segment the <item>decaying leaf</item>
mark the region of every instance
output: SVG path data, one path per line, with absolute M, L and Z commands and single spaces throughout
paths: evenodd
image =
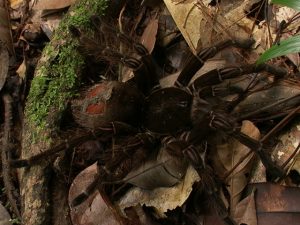
M 142 189 L 137 187 L 133 188 L 122 197 L 118 204 L 123 211 L 126 208 L 137 205 L 143 205 L 151 207 L 154 207 L 158 216 L 162 217 L 166 216 L 164 214 L 167 210 L 171 210 L 181 206 L 189 196 L 192 190 L 192 186 L 195 182 L 199 180 L 197 172 L 191 167 L 189 167 L 186 174 L 185 178 L 178 184 L 172 187 L 168 188 L 157 188 L 151 191 Z
M 189 0 L 178 3 L 171 0 L 166 0 L 164 1 L 182 34 L 190 47 L 194 53 L 201 48 L 212 45 L 212 44 L 225 38 L 244 38 L 249 36 L 253 22 L 252 20 L 246 17 L 245 11 L 252 5 L 259 0 L 236 1 L 234 5 L 229 1 L 221 1 L 215 6 L 210 5 L 211 1 L 205 1 Z
M 9 61 L 9 56 L 8 52 L 6 48 L 0 44 L 0 90 L 2 89 L 6 81 L 7 75 L 8 77 Z
M 299 200 L 300 196 L 300 188 L 281 186 L 277 184 L 265 183 L 258 183 L 250 185 L 256 189 L 256 193 L 255 197 L 257 214 L 258 225 L 273 224 L 279 225 L 284 224 L 294 225 L 299 224 L 300 218 L 300 204 Z
M 238 224 L 257 225 L 256 211 L 255 200 L 255 191 L 252 191 L 251 194 L 238 203 L 234 209 L 233 210 L 233 217 Z
M 87 225 L 85 224 L 94 225 L 120 225 L 119 221 L 115 218 L 111 210 L 106 204 L 98 191 L 96 191 L 90 195 L 88 199 L 81 204 L 71 209 L 71 218 L 73 225 Z M 81 172 L 74 180 L 70 188 L 69 193 L 69 204 L 71 204 L 72 200 L 85 190 L 85 189 L 90 183 L 93 179 L 97 172 L 97 167 L 96 163 L 95 163 Z
M 300 201 L 299 203 L 300 195 L 300 189 L 295 187 L 288 187 L 270 183 L 258 183 L 256 184 L 251 184 L 251 187 L 254 187 L 256 190 L 256 205 L 257 213 L 266 212 L 291 212 L 300 213 Z
M 142 36 L 140 40 L 140 41 L 147 49 L 150 53 L 153 51 L 155 45 L 157 32 L 158 30 L 158 19 L 156 18 L 151 18 L 151 19 L 148 24 L 144 31 Z
M 26 64 L 24 59 L 21 65 L 20 65 L 16 72 L 23 80 L 25 78 L 26 70 Z
M 12 225 L 11 218 L 6 208 L 1 204 L 0 205 L 0 225 Z
M 68 199 L 70 205 L 72 201 L 72 200 L 87 187 L 93 178 L 93 177 L 97 172 L 97 166 L 98 165 L 94 164 L 93 165 L 87 168 L 78 175 L 74 180 L 70 188 L 69 192 L 69 196 Z M 75 208 L 71 208 L 71 219 L 73 224 L 81 224 L 81 220 L 82 216 L 84 213 L 89 207 L 93 200 L 97 194 L 98 193 L 93 193 L 87 200 L 80 205 Z
M 34 5 L 34 9 L 41 10 L 46 10 L 61 9 L 67 7 L 68 7 L 74 3 L 76 1 L 74 0 L 67 0 L 63 1 L 57 0 L 50 0 L 52 1 L 46 0 L 39 0 L 35 6 Z
M 300 172 L 299 161 L 299 148 L 297 151 L 297 148 L 300 143 L 300 124 L 298 120 L 291 125 L 289 129 L 285 130 L 278 138 L 279 141 L 274 149 L 273 156 L 275 160 L 278 165 L 281 165 L 288 163 L 286 167 L 288 171 L 293 170 Z
M 246 155 L 251 151 L 249 148 L 242 144 L 238 141 L 234 139 L 230 139 L 224 144 L 218 146 L 216 151 L 213 157 L 214 167 L 218 174 L 223 177 Z M 243 160 L 227 178 L 226 181 L 228 191 L 230 194 L 230 204 L 231 210 L 235 210 L 237 203 L 241 200 L 241 195 L 245 188 L 248 183 L 249 175 L 252 169 L 253 161 L 255 154 L 251 153 L 247 158 Z M 259 130 L 249 121 L 243 121 L 241 131 L 242 132 L 255 139 L 258 140 L 260 136 Z
M 166 146 L 162 146 L 155 160 L 150 160 L 142 164 L 139 168 L 135 169 L 128 174 L 124 179 L 124 181 L 133 184 L 138 187 L 145 189 L 154 189 L 160 187 L 170 187 L 180 182 L 185 174 L 187 167 L 187 162 L 183 159 L 175 156 L 168 153 Z
M 85 225 L 87 224 L 92 225 L 121 225 L 121 223 L 117 220 L 115 218 L 113 214 L 110 209 L 102 198 L 100 194 L 97 194 L 87 209 L 82 215 L 81 219 L 81 223 L 72 225 Z

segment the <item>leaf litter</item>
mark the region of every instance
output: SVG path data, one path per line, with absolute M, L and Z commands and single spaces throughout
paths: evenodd
M 249 152 L 246 148 L 230 138 L 227 143 L 218 146 L 212 157 L 217 172 L 220 177 L 226 177 L 227 183 L 226 188 L 229 194 L 229 198 L 224 197 L 228 202 L 231 210 L 231 214 L 237 222 L 251 225 L 270 224 L 271 217 L 277 218 L 274 213 L 281 213 L 280 220 L 286 222 L 299 217 L 300 208 L 298 202 L 293 202 L 293 199 L 298 199 L 298 189 L 266 183 L 252 184 L 254 188 L 247 197 L 243 198 L 249 182 L 254 162 L 254 154 L 249 154 L 229 175 L 228 172 Z M 271 45 L 270 35 L 274 41 L 277 33 L 276 26 L 267 26 L 265 19 L 255 26 L 252 18 L 245 16 L 245 11 L 249 10 L 259 0 L 248 0 L 233 4 L 223 0 L 217 8 L 210 5 L 211 1 L 177 1 L 165 0 L 164 2 L 191 50 L 195 52 L 203 47 L 212 45 L 217 40 L 235 37 L 245 37 L 252 33 L 257 42 L 256 48 L 250 53 L 253 59 Z M 139 187 L 135 187 L 129 190 L 117 203 L 124 215 L 126 215 L 126 209 L 133 207 L 140 209 L 145 206 L 154 208 L 156 217 L 166 217 L 166 213 L 179 207 L 183 207 L 193 190 L 193 185 L 200 179 L 192 167 L 188 167 L 185 177 L 178 183 L 172 187 L 156 188 L 152 190 L 145 190 Z M 73 224 L 97 224 L 101 225 L 108 224 L 120 224 L 99 193 L 95 193 L 90 199 L 78 208 L 70 210 Z M 50 39 L 61 18 L 57 9 L 68 7 L 72 1 L 62 3 L 61 1 L 40 1 L 38 6 L 34 7 L 36 24 L 42 28 Z M 274 157 L 280 165 L 289 158 L 299 143 L 299 126 L 296 122 L 290 130 L 286 131 L 279 136 L 280 142 L 275 149 Z M 90 177 L 97 172 L 95 165 L 83 171 L 74 181 L 70 189 L 69 196 L 70 201 L 79 191 L 84 189 Z M 160 25 L 157 18 L 152 18 L 149 22 L 144 34 L 144 39 L 152 52 L 156 41 L 156 33 Z M 8 53 L 4 51 L 1 54 L 1 65 L 0 89 L 5 84 L 8 68 Z M 259 140 L 260 133 L 254 124 L 244 120 L 242 128 L 243 132 Z M 299 154 L 295 154 L 289 165 L 289 170 L 294 170 L 300 173 Z M 278 7 L 276 23 L 290 15 L 284 7 Z M 216 58 L 211 60 L 214 68 L 226 65 L 229 62 L 224 62 L 220 55 Z M 58 17 L 49 17 L 49 25 L 40 18 L 45 18 L 50 11 L 54 14 L 58 13 Z M 0 39 L 10 40 L 9 34 L 0 28 Z M 289 35 L 295 34 L 299 28 L 299 22 L 293 24 Z M 290 60 L 297 66 L 299 65 L 298 55 L 290 56 Z M 27 67 L 23 62 L 18 70 L 24 76 Z M 296 94 L 300 91 L 295 87 Z M 262 91 L 256 97 L 256 102 Z M 149 167 L 155 167 L 156 162 Z M 99 218 L 106 218 L 99 222 Z M 18 1 L 12 1 L 15 5 Z M 283 91 L 280 85 L 279 90 Z M 295 213 L 290 216 L 290 212 Z M 272 96 L 277 95 L 268 93 Z M 82 182 L 86 184 L 77 184 Z M 268 201 L 271 199 L 276 201 Z

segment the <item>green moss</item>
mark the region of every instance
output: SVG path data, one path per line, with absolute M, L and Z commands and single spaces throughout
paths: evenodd
M 96 14 L 101 15 L 107 6 L 107 0 L 91 1 L 93 0 L 81 0 L 73 8 L 70 13 L 65 16 L 55 34 L 49 45 L 45 47 L 43 56 L 38 64 L 35 77 L 32 82 L 25 113 L 29 123 L 35 126 L 36 130 L 38 133 L 46 128 L 51 129 L 55 127 L 59 122 L 62 112 L 66 108 L 68 100 L 74 95 L 78 82 L 77 76 L 79 73 L 84 61 L 82 57 L 76 50 L 77 41 L 72 38 L 68 31 L 68 26 L 73 25 L 79 28 L 86 28 L 90 26 L 89 17 Z

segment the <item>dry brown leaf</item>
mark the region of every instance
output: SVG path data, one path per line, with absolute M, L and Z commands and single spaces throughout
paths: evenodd
M 270 212 L 291 212 L 300 213 L 300 189 L 296 187 L 289 187 L 271 183 L 259 183 L 255 184 L 251 184 L 251 187 L 254 187 L 256 190 L 256 207 L 257 213 Z
M 255 193 L 253 190 L 250 195 L 245 198 L 237 204 L 235 209 L 233 209 L 233 217 L 238 224 L 257 225 L 256 211 L 255 200 Z
M 241 0 L 235 1 L 235 4 L 229 1 L 222 1 L 215 7 L 209 5 L 210 1 L 206 1 L 188 0 L 178 4 L 172 0 L 164 0 L 165 3 L 188 44 L 194 53 L 201 48 L 209 46 L 219 40 L 231 38 L 244 38 L 249 37 L 253 21 L 245 16 L 245 10 L 258 1 L 259 0 Z
M 111 210 L 106 204 L 103 200 L 99 192 L 95 191 L 94 193 L 90 195 L 88 199 L 81 204 L 71 209 L 71 218 L 73 225 L 120 225 L 119 221 L 115 217 Z M 95 163 L 81 172 L 74 180 L 70 188 L 68 200 L 70 205 L 74 198 L 84 191 L 87 186 L 93 181 L 93 177 L 97 174 L 97 164 Z
M 145 46 L 150 53 L 153 51 L 156 41 L 156 37 L 158 29 L 158 19 L 154 18 L 151 18 L 150 22 L 147 25 L 145 29 L 141 38 L 140 37 L 140 42 Z
M 224 144 L 218 146 L 216 151 L 213 157 L 214 167 L 216 171 L 220 176 L 224 176 L 229 171 L 246 155 L 247 155 L 250 149 L 236 140 L 234 139 L 230 139 Z M 230 195 L 230 206 L 232 210 L 236 208 L 237 203 L 240 201 L 242 192 L 248 183 L 248 179 L 253 165 L 254 153 L 252 153 L 240 164 L 239 164 L 232 174 L 226 179 L 227 188 Z M 260 136 L 259 130 L 249 121 L 243 121 L 241 131 L 256 140 L 258 140 Z
M 34 7 L 35 10 L 45 10 L 56 9 L 60 9 L 68 7 L 73 4 L 76 0 L 63 0 L 65 1 L 57 0 L 39 0 L 35 6 Z
M 72 183 L 71 187 L 70 187 L 68 199 L 69 205 L 71 205 L 71 203 L 76 196 L 83 191 L 84 191 L 93 178 L 93 177 L 97 172 L 97 166 L 98 165 L 94 164 L 93 165 L 89 167 L 84 170 L 76 177 Z M 71 214 L 70 212 L 72 223 L 75 224 L 81 224 L 81 218 L 83 214 L 88 207 L 91 203 L 97 194 L 98 193 L 93 193 L 87 200 L 80 205 L 75 208 L 71 208 Z
M 9 63 L 9 55 L 7 49 L 0 44 L 0 90 L 2 89 L 6 81 L 7 75 L 8 75 Z
M 1 204 L 0 205 L 0 225 L 12 225 L 11 218 L 6 208 Z
M 257 221 L 258 219 L 258 225 L 265 225 L 269 224 L 276 225 L 299 225 L 300 218 L 300 214 L 298 213 L 291 213 L 280 212 L 276 213 L 259 213 L 258 216 Z
M 22 79 L 24 79 L 26 75 L 26 67 L 25 58 L 22 63 L 19 67 L 16 72 Z
M 186 161 L 182 159 L 170 154 L 166 148 L 166 146 L 162 146 L 155 160 L 149 160 L 145 162 L 138 168 L 131 171 L 124 179 L 124 181 L 132 184 L 138 187 L 145 189 L 154 189 L 160 187 L 170 187 L 180 182 L 185 174 L 188 165 Z
M 139 204 L 151 207 L 155 207 L 154 208 L 159 217 L 165 217 L 164 213 L 177 207 L 180 207 L 186 200 L 189 196 L 192 190 L 192 186 L 194 182 L 199 181 L 199 177 L 196 171 L 191 167 L 189 167 L 186 174 L 185 178 L 178 184 L 172 187 L 168 188 L 157 188 L 151 191 L 142 189 L 137 187 L 133 188 L 122 197 L 118 203 L 119 207 L 123 210 L 126 208 L 134 206 Z
M 107 205 L 105 201 L 102 198 L 100 194 L 97 194 L 91 203 L 91 204 L 83 214 L 81 218 L 81 223 L 77 225 L 87 225 L 85 224 L 94 225 L 121 225 L 121 224 L 115 217 L 111 210 Z
M 145 213 L 145 212 L 142 206 L 138 205 L 137 206 L 126 209 L 126 215 L 130 220 L 132 223 L 132 225 L 159 225 L 158 223 L 154 222 L 149 214 Z
M 258 225 L 272 224 L 279 225 L 285 224 L 294 225 L 298 225 L 300 220 L 300 201 L 299 203 L 300 195 L 300 189 L 293 187 L 287 187 L 276 184 L 268 183 L 258 183 L 250 185 L 256 189 L 256 196 L 255 196 L 257 215 Z
M 289 129 L 285 130 L 282 134 L 279 135 L 278 140 L 279 140 L 275 148 L 273 153 L 273 157 L 278 165 L 280 165 L 285 164 L 289 159 L 289 163 L 286 167 L 288 171 L 293 170 L 291 169 L 296 170 L 300 173 L 300 169 L 299 165 L 300 165 L 299 149 L 297 154 L 295 151 L 300 142 L 300 123 L 299 121 L 295 121 L 295 123 L 291 125 Z
M 282 22 L 283 20 L 288 21 L 298 13 L 297 11 L 289 7 L 276 5 L 276 6 L 274 9 L 274 14 L 276 14 L 276 17 L 275 17 L 278 23 Z M 291 34 L 295 34 L 298 30 L 300 25 L 300 21 L 298 19 L 289 25 L 288 30 Z

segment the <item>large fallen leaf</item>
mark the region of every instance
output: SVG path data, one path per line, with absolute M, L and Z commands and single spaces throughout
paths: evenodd
M 204 1 L 190 0 L 178 2 L 171 0 L 163 0 L 173 17 L 177 25 L 188 44 L 194 53 L 198 50 L 204 47 L 211 46 L 213 43 L 218 42 L 223 39 L 238 38 L 244 38 L 249 37 L 253 25 L 253 21 L 247 17 L 245 12 L 254 4 L 258 2 L 258 0 L 241 0 L 235 1 L 235 4 L 229 1 L 221 1 L 215 6 L 210 5 L 211 1 Z M 262 31 L 253 35 L 255 39 L 261 35 L 265 36 L 266 32 Z
M 73 225 L 120 225 L 120 223 L 115 217 L 111 210 L 102 198 L 99 192 L 95 191 L 94 193 L 90 195 L 88 199 L 81 204 L 71 209 L 71 218 Z M 86 187 L 90 184 L 97 172 L 97 165 L 96 163 L 82 171 L 74 180 L 70 188 L 68 200 L 71 205 L 72 200 L 86 189 Z
M 294 225 L 298 225 L 300 220 L 300 201 L 299 203 L 300 195 L 300 189 L 293 187 L 287 187 L 269 183 L 258 183 L 250 185 L 256 189 L 256 198 L 255 196 L 257 215 L 258 225 L 263 225 L 270 224 L 281 225 L 285 224 Z
M 57 0 L 50 0 L 52 1 L 46 0 L 39 0 L 35 6 L 34 5 L 34 9 L 42 10 L 46 10 L 61 9 L 67 7 L 68 7 L 74 3 L 76 1 L 74 0 L 63 0 L 65 1 Z
M 300 189 L 296 187 L 292 187 L 282 186 L 277 184 L 267 183 L 259 183 L 255 184 L 251 184 L 251 187 L 255 187 L 256 191 L 256 205 L 257 213 L 268 212 L 291 212 L 300 213 Z
M 157 188 L 151 191 L 142 189 L 137 187 L 133 188 L 122 197 L 118 203 L 119 207 L 123 210 L 126 208 L 137 205 L 144 205 L 150 207 L 154 207 L 159 217 L 165 217 L 164 213 L 177 207 L 180 207 L 186 200 L 189 196 L 192 190 L 192 186 L 195 182 L 199 180 L 199 177 L 196 171 L 191 167 L 189 167 L 186 174 L 185 178 L 178 184 L 172 187 L 168 188 Z
M 154 189 L 160 187 L 170 187 L 180 182 L 185 174 L 187 167 L 187 162 L 183 159 L 168 153 L 169 152 L 166 145 L 163 145 L 160 149 L 156 158 L 152 160 L 149 160 L 141 165 L 140 167 L 133 170 L 124 178 L 124 181 L 132 184 L 138 187 L 149 190 Z
M 251 194 L 238 203 L 234 209 L 233 210 L 233 217 L 238 224 L 257 225 L 256 211 L 255 200 L 255 193 L 256 192 L 252 191 Z

